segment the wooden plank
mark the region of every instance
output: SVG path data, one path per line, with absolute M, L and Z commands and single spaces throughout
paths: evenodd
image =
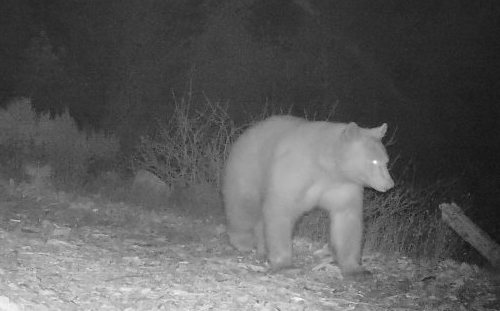
M 442 219 L 460 236 L 471 245 L 490 262 L 494 268 L 500 268 L 500 246 L 485 232 L 476 225 L 467 217 L 459 206 L 454 203 L 449 204 L 447 203 L 439 204 L 442 214 Z

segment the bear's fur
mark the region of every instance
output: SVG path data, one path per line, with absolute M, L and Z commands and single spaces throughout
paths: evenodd
M 274 116 L 256 124 L 243 133 L 232 147 L 225 169 L 222 189 L 227 217 L 230 242 L 238 251 L 251 251 L 256 245 L 258 254 L 267 256 L 274 271 L 292 265 L 292 233 L 295 222 L 301 215 L 317 206 L 327 210 L 330 216 L 330 242 L 335 252 L 339 265 L 344 276 L 352 276 L 369 273 L 361 267 L 362 217 L 363 187 L 370 187 L 383 193 L 395 185 L 387 169 L 388 157 L 385 149 L 381 142 L 387 128 L 387 124 L 371 129 L 361 128 L 354 123 L 312 122 L 290 116 Z

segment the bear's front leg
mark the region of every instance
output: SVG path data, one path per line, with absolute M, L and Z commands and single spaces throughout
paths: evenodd
M 363 225 L 362 222 L 362 202 L 355 202 L 357 203 L 344 208 L 330 212 L 330 241 L 335 251 L 340 268 L 344 277 L 350 279 L 360 280 L 368 277 L 372 274 L 361 266 L 361 249 Z
M 273 203 L 271 201 L 263 205 L 264 221 L 264 229 L 268 258 L 270 262 L 272 271 L 276 271 L 288 267 L 292 266 L 292 244 L 293 218 L 290 214 L 290 210 L 282 204 Z

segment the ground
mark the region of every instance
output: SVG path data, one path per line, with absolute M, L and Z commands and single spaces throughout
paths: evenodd
M 390 256 L 373 253 L 364 255 L 364 265 L 373 272 L 373 279 L 360 282 L 344 280 L 326 247 L 300 238 L 294 240 L 296 268 L 276 273 L 268 273 L 266 262 L 257 259 L 254 254 L 246 255 L 237 252 L 228 244 L 223 217 L 192 217 L 167 206 L 163 209 L 146 210 L 140 206 L 94 196 L 84 196 L 51 190 L 40 191 L 31 185 L 2 180 L 0 184 L 0 311 L 35 310 L 372 310 L 500 310 L 498 275 L 477 267 L 448 260 L 431 263 L 417 262 L 401 256 Z

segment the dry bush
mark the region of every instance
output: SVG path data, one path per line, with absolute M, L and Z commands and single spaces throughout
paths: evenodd
M 455 254 L 464 247 L 463 242 L 458 237 L 441 219 L 441 214 L 438 208 L 439 204 L 448 199 L 447 195 L 454 186 L 455 180 L 449 181 L 439 181 L 424 188 L 418 188 L 404 183 L 386 194 L 376 194 L 372 192 L 367 192 L 365 215 L 367 225 L 365 243 L 367 248 L 391 253 L 398 252 L 416 258 L 422 257 L 435 259 L 449 257 Z
M 197 189 L 202 189 L 205 197 L 198 198 L 197 202 L 185 203 L 194 207 L 204 200 L 216 201 L 220 205 L 218 193 L 221 182 L 221 173 L 232 142 L 239 130 L 230 118 L 226 108 L 217 103 L 206 100 L 200 109 L 193 109 L 189 98 L 176 101 L 175 109 L 171 118 L 160 125 L 156 134 L 141 138 L 140 143 L 136 151 L 133 162 L 134 170 L 144 169 L 153 173 L 158 176 L 173 189 L 172 200 L 190 202 Z M 182 198 L 176 198 L 182 192 L 187 194 Z
M 0 161 L 5 165 L 12 168 L 18 169 L 27 163 L 36 163 L 40 165 L 49 164 L 53 170 L 53 179 L 59 186 L 75 186 L 82 183 L 88 171 L 89 166 L 98 161 L 112 160 L 116 157 L 119 147 L 118 140 L 111 136 L 91 131 L 86 133 L 79 130 L 76 124 L 67 111 L 62 114 L 52 117 L 47 113 L 38 114 L 33 110 L 29 99 L 19 99 L 11 102 L 5 110 L 0 110 Z

